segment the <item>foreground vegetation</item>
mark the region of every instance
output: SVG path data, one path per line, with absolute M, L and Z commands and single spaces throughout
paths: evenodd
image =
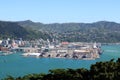
M 75 69 L 61 69 L 49 70 L 49 73 L 47 74 L 29 74 L 22 77 L 17 77 L 17 78 L 10 76 L 9 76 L 6 78 L 2 80 L 119 80 L 120 78 L 120 59 L 119 57 L 117 61 L 113 61 L 115 60 L 113 59 L 109 61 L 103 62 L 96 62 L 96 64 L 91 65 L 90 70 L 84 69 L 85 68 Z

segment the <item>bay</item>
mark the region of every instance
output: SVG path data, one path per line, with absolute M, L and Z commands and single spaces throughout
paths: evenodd
M 10 75 L 16 77 L 25 75 L 33 73 L 49 73 L 47 72 L 51 69 L 63 68 L 67 69 L 65 68 L 71 68 L 75 69 L 80 68 L 85 68 L 90 69 L 90 67 L 91 65 L 96 63 L 97 62 L 104 61 L 108 61 L 114 58 L 116 61 L 120 56 L 120 45 L 104 45 L 101 47 L 104 52 L 103 53 L 100 57 L 99 59 L 93 60 L 79 60 L 73 59 L 53 58 L 40 58 L 28 57 L 24 57 L 20 55 L 23 53 L 16 53 L 11 55 L 5 56 L 0 56 L 0 79 L 4 78 L 8 75 Z

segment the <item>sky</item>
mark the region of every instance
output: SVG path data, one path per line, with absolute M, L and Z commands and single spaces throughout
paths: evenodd
M 75 22 L 82 22 L 89 23 L 99 21 L 110 21 L 119 22 L 120 24 L 120 0 L 0 0 L 0 20 L 5 21 L 16 21 L 31 20 L 35 22 L 50 23 L 58 23 Z

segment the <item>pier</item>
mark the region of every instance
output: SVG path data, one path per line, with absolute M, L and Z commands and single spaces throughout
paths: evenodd
M 19 48 L 24 50 L 21 51 L 26 51 L 26 49 L 27 49 L 28 52 L 24 52 L 22 55 L 26 57 L 27 56 L 34 56 L 38 58 L 38 57 L 41 58 L 41 57 L 44 58 L 61 58 L 76 59 L 80 59 L 89 60 L 93 60 L 99 58 L 100 58 L 101 50 L 99 45 L 95 43 L 66 43 L 68 44 L 64 43 L 66 44 L 61 43 L 59 46 L 55 47 L 56 46 L 52 47 L 50 46 L 52 45 L 50 45 L 46 47 L 38 48 Z
M 1 49 L 2 54 L 0 54 L 0 56 L 4 56 L 9 55 L 16 52 L 21 52 L 21 55 L 27 57 L 31 56 L 39 58 L 43 57 L 46 58 L 63 58 L 76 59 L 80 59 L 91 60 L 95 59 L 100 58 L 101 52 L 102 52 L 101 49 L 101 44 L 99 43 L 95 43 L 79 42 L 61 42 L 57 41 L 55 42 L 54 40 L 51 42 L 48 40 L 45 41 L 40 39 L 40 40 L 25 41 L 19 40 L 11 40 L 9 39 L 2 42 L 0 46 L 0 51 Z M 5 42 L 7 43 L 4 43 Z

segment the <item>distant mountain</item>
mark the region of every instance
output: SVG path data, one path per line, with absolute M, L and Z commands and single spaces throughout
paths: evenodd
M 120 24 L 118 23 L 106 21 L 102 21 L 91 23 L 61 23 L 44 24 L 39 22 L 35 22 L 28 20 L 24 21 L 13 22 L 5 21 L 0 21 L 0 38 L 10 37 L 11 38 L 15 38 L 32 39 L 36 39 L 40 38 L 47 39 L 53 39 L 51 38 L 57 39 L 61 41 L 68 41 L 72 42 L 76 41 L 85 42 L 120 42 Z
M 15 37 L 24 38 L 29 34 L 28 31 L 16 23 L 12 22 L 8 22 L 0 21 L 0 36 L 1 38 L 12 37 L 17 38 Z
M 20 22 L 17 23 L 25 28 L 31 28 L 35 30 L 46 31 L 51 32 L 56 35 L 56 36 L 59 40 L 66 41 L 75 41 L 90 42 L 96 42 L 94 41 L 99 42 L 120 42 L 120 24 L 118 23 L 106 21 L 100 21 L 92 23 L 61 23 L 61 24 L 59 23 L 45 24 L 37 22 L 38 23 L 34 22 L 33 22 L 29 20 Z
M 7 37 L 12 38 L 18 38 L 29 39 L 33 39 L 40 38 L 40 37 L 44 39 L 45 38 L 46 39 L 48 39 L 46 38 L 50 36 L 46 33 L 43 33 L 39 31 L 32 30 L 31 28 L 25 28 L 20 25 L 16 22 L 4 21 L 0 21 L 0 37 L 1 39 L 5 38 L 9 38 Z
M 30 28 L 34 30 L 37 30 L 42 28 L 43 26 L 44 28 L 44 24 L 38 22 L 38 23 L 30 21 L 32 20 L 27 20 L 25 21 L 21 21 L 17 22 L 19 25 L 25 28 Z
M 106 30 L 119 31 L 120 29 L 120 24 L 118 23 L 106 21 L 102 21 L 91 23 L 63 23 L 59 24 L 59 23 L 45 24 L 37 22 L 38 23 L 34 22 L 30 21 L 31 20 L 25 20 L 27 21 L 22 21 L 17 23 L 24 27 L 28 27 L 32 28 L 36 30 L 41 29 L 39 30 L 43 29 L 41 30 L 46 30 L 56 32 L 64 32 L 71 31 L 80 30 L 89 29 L 98 28 L 102 28 Z

